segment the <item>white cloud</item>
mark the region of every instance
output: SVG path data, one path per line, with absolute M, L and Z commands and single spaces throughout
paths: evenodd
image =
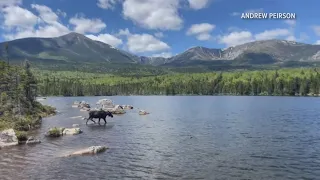
M 10 7 L 6 7 L 3 9 L 2 10 L 4 18 L 4 26 L 6 26 L 8 28 L 16 28 L 14 27 L 21 28 L 33 28 L 33 26 L 37 23 L 38 17 L 36 16 L 31 12 L 27 10 L 17 6 L 8 6 Z
M 30 6 L 35 9 L 39 13 L 39 17 L 38 17 L 26 9 L 16 6 L 10 6 L 3 9 L 4 15 L 4 26 L 9 27 L 9 31 L 3 33 L 3 37 L 8 40 L 23 38 L 30 37 L 54 37 L 66 34 L 71 31 L 62 24 L 58 22 L 58 17 L 49 7 L 40 5 L 34 4 Z
M 103 9 L 113 9 L 115 5 L 119 0 L 98 0 L 97 4 L 98 6 L 99 7 Z
M 97 36 L 90 34 L 92 35 L 85 35 L 89 38 L 93 40 L 99 41 L 110 45 L 114 47 L 117 47 L 123 43 L 122 40 L 110 34 L 100 34 Z
M 199 24 L 194 24 L 187 30 L 186 34 L 189 35 L 196 35 L 196 37 L 197 39 L 203 41 L 208 40 L 212 37 L 211 36 L 210 34 L 215 27 L 215 25 L 207 23 L 203 23 Z
M 285 20 L 284 23 L 288 24 L 290 26 L 295 26 L 296 24 L 296 20 Z
M 201 41 L 206 41 L 210 39 L 211 39 L 211 35 L 207 33 L 203 33 L 198 35 L 197 34 L 196 38 Z
M 292 36 L 292 33 L 287 29 L 275 29 L 271 30 L 267 30 L 261 33 L 255 35 L 255 39 L 258 40 L 264 40 L 275 39 L 281 37 Z
M 118 33 L 117 32 L 117 36 L 127 36 L 131 35 L 131 34 L 128 28 L 124 29 L 120 29 Z
M 82 17 L 76 16 L 69 20 L 69 23 L 75 26 L 74 29 L 75 32 L 82 33 L 82 34 L 87 33 L 98 33 L 104 29 L 106 28 L 106 24 L 100 19 L 90 19 Z
M 168 58 L 172 57 L 172 53 L 168 52 L 164 52 L 157 54 L 153 54 L 152 57 L 159 57 Z
M 179 15 L 178 10 L 179 4 L 179 0 L 125 0 L 123 4 L 123 13 L 124 17 L 131 20 L 141 26 L 148 29 L 174 30 L 178 30 L 182 28 L 183 22 L 182 18 Z
M 320 45 L 320 40 L 318 40 L 314 43 L 317 45 Z
M 313 31 L 314 31 L 317 36 L 320 36 L 320 26 L 312 26 Z
M 22 0 L 0 0 L 0 7 L 9 6 L 18 5 L 22 4 Z
M 129 51 L 136 53 L 149 52 L 153 52 L 162 51 L 170 49 L 170 48 L 166 43 L 161 41 L 153 36 L 149 34 L 132 34 L 128 36 L 127 44 Z
M 219 43 L 226 44 L 227 47 L 234 46 L 250 42 L 254 41 L 254 39 L 252 33 L 248 31 L 242 31 L 240 32 L 233 32 L 227 35 L 219 37 Z
M 56 14 L 59 16 L 66 17 L 67 15 L 67 13 L 59 9 L 57 9 Z
M 296 37 L 292 35 L 289 36 L 285 39 L 288 41 L 297 41 Z
M 188 0 L 189 4 L 189 5 L 192 9 L 196 9 L 196 10 L 204 8 L 208 5 L 209 0 Z
M 202 23 L 200 24 L 194 24 L 188 29 L 187 34 L 187 35 L 191 35 L 205 33 L 211 32 L 215 27 L 215 25 L 207 23 Z
M 295 37 L 293 32 L 288 29 L 281 29 L 277 28 L 279 29 L 266 30 L 260 33 L 254 34 L 253 34 L 249 31 L 235 31 L 223 36 L 218 37 L 218 39 L 219 43 L 224 44 L 228 47 L 230 46 L 234 46 L 254 41 L 264 40 L 279 39 L 284 39 L 290 41 L 303 41 L 309 38 L 308 37 L 305 33 L 300 33 L 300 37 L 299 38 Z
M 157 38 L 161 38 L 165 36 L 164 35 L 162 32 L 158 32 L 154 34 Z
M 45 22 L 51 24 L 53 24 L 57 22 L 58 18 L 57 14 L 52 11 L 49 7 L 43 5 L 33 4 L 30 6 L 34 9 L 36 9 L 39 14 L 39 17 Z

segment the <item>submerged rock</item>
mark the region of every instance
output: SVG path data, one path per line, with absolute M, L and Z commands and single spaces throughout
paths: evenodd
M 80 128 L 65 128 L 62 133 L 64 135 L 77 135 L 83 132 L 82 131 Z
M 69 156 L 71 156 L 92 155 L 104 152 L 105 151 L 109 148 L 105 146 L 92 146 L 78 151 L 76 151 L 68 155 Z
M 0 148 L 10 146 L 18 145 L 18 139 L 14 130 L 12 129 L 9 129 L 5 130 L 1 132 L 0 133 Z

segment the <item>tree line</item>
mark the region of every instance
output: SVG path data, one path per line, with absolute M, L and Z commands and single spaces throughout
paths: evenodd
M 36 97 L 38 93 L 37 81 L 33 74 L 32 74 L 30 65 L 28 61 L 24 61 L 23 65 L 15 66 L 9 65 L 8 62 L 0 61 L 0 130 L 6 128 L 14 127 L 16 131 L 17 130 L 29 130 L 29 129 L 40 125 L 41 116 L 45 116 L 49 114 L 54 113 L 54 108 L 42 105 L 36 101 Z
M 126 77 L 107 74 L 99 74 L 75 72 L 51 72 L 49 71 L 37 73 L 37 79 L 39 83 L 38 90 L 41 95 L 48 96 L 101 96 L 124 95 L 252 95 L 256 96 L 260 95 L 277 96 L 295 96 L 318 95 L 320 88 L 320 75 L 317 69 L 307 68 L 299 68 L 295 69 L 286 69 L 274 70 L 252 71 L 218 72 L 204 73 L 178 73 L 163 75 L 143 77 L 136 76 Z

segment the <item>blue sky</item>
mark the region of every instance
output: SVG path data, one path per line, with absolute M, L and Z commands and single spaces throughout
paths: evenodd
M 92 39 L 104 42 L 116 47 L 139 55 L 156 56 L 167 56 L 174 55 L 194 46 L 203 46 L 211 48 L 224 48 L 256 40 L 273 39 L 284 39 L 313 44 L 320 43 L 320 13 L 319 9 L 320 1 L 312 0 L 305 1 L 299 0 L 0 0 L 0 9 L 1 13 L 0 20 L 2 28 L 0 30 L 0 42 L 10 40 L 28 37 L 57 37 L 73 31 L 83 34 Z M 296 13 L 297 18 L 293 20 L 277 19 L 262 19 L 258 20 L 248 19 L 241 19 L 241 14 L 247 12 L 260 12 L 265 13 L 280 12 Z

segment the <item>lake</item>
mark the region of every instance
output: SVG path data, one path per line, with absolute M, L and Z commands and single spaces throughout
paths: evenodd
M 84 179 L 166 179 L 254 179 L 278 180 L 293 179 L 317 179 L 320 175 L 320 99 L 309 97 L 268 97 L 212 96 L 115 96 L 110 98 L 117 104 L 126 104 L 133 105 L 135 109 L 129 110 L 123 115 L 115 115 L 113 119 L 109 118 L 106 126 L 90 125 L 86 126 L 84 119 L 70 117 L 87 116 L 87 112 L 81 112 L 76 108 L 70 107 L 75 100 L 84 100 L 93 105 L 99 100 L 107 97 L 50 97 L 42 102 L 56 107 L 59 112 L 56 116 L 44 118 L 41 129 L 37 130 L 36 137 L 41 139 L 43 143 L 33 146 L 18 146 L 0 150 L 0 179 L 37 179 L 41 180 L 48 179 Z M 43 136 L 50 126 L 72 127 L 72 124 L 79 124 L 84 133 L 74 136 L 65 136 L 55 139 L 48 139 Z M 110 148 L 105 152 L 94 156 L 66 157 L 61 156 L 76 150 L 93 145 L 105 145 Z M 144 109 L 152 113 L 145 116 L 139 116 L 137 108 Z

